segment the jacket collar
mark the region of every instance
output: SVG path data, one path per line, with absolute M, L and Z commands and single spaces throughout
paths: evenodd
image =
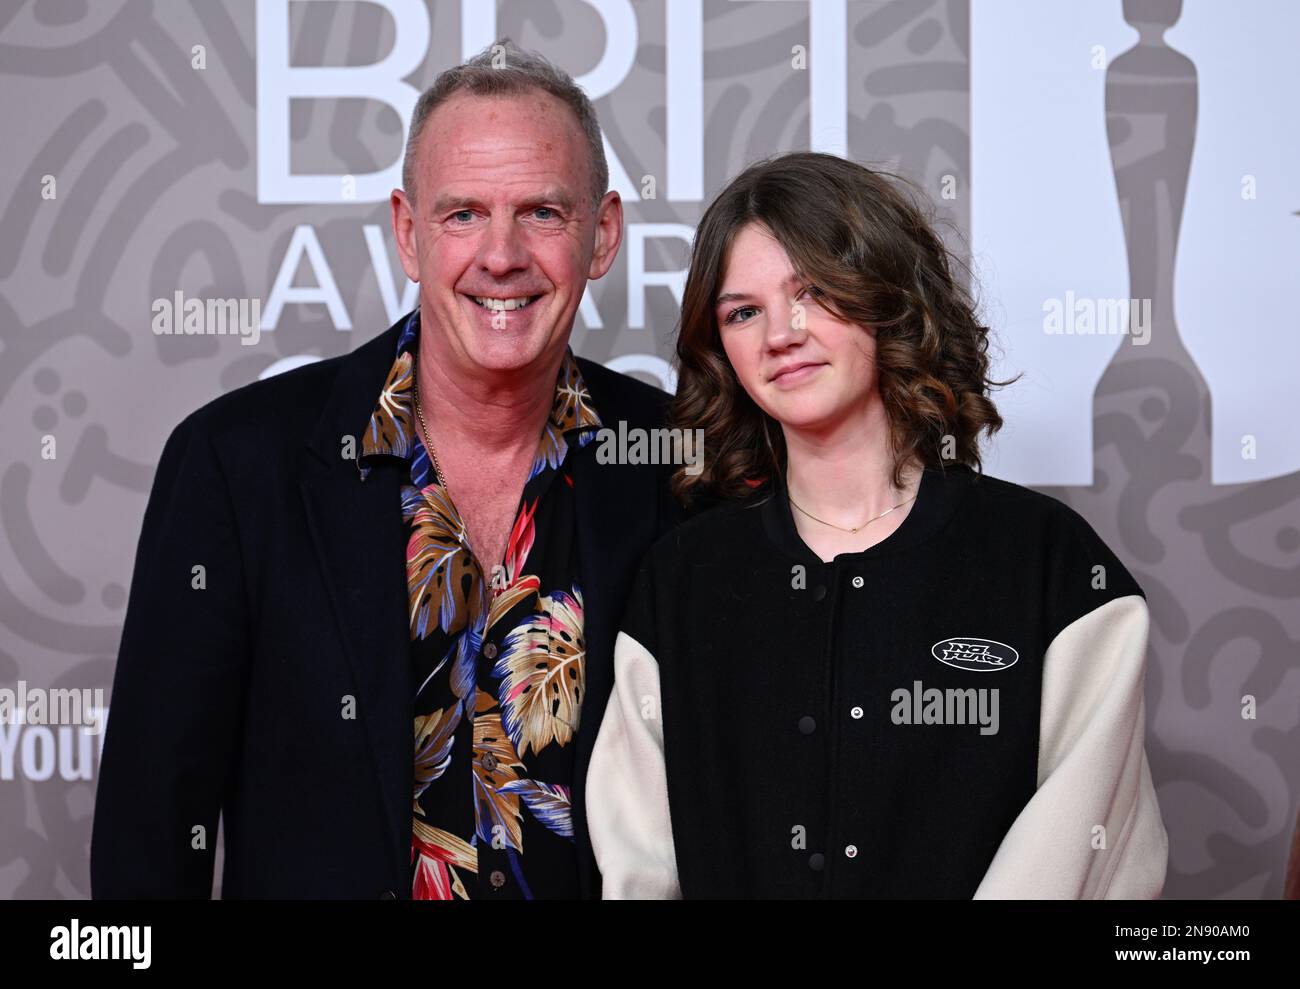
M 352 449 L 359 455 L 363 435 L 376 398 L 384 387 L 387 374 L 391 368 L 399 334 L 408 317 L 404 316 L 389 329 L 347 355 L 332 359 L 338 362 L 338 369 L 322 412 L 308 441 L 308 447 L 324 465 L 335 468 L 342 463 L 347 436 L 352 438 Z M 355 466 L 350 464 L 354 480 L 357 475 Z
M 946 467 L 928 467 L 924 469 L 916 500 L 899 527 L 882 541 L 861 552 L 840 554 L 835 560 L 858 561 L 899 554 L 913 548 L 939 533 L 952 517 L 960 498 L 975 474 L 967 465 L 957 464 Z M 794 520 L 784 476 L 779 474 L 769 482 L 767 496 L 760 506 L 764 531 L 775 547 L 787 556 L 806 565 L 818 567 L 827 565 L 799 536 Z

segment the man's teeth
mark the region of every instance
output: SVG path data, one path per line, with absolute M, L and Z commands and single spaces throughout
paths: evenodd
M 500 298 L 480 297 L 474 296 L 474 301 L 483 308 L 496 311 L 508 311 L 525 308 L 539 296 L 530 297 Z

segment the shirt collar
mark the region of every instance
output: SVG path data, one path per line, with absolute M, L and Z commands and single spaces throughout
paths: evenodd
M 358 452 L 358 469 L 363 481 L 376 462 L 375 457 L 390 456 L 410 460 L 422 446 L 414 425 L 415 415 L 412 387 L 418 352 L 420 323 L 418 306 L 407 319 L 399 336 L 396 355 L 369 421 Z M 578 433 L 576 446 L 586 445 L 602 424 L 571 348 L 567 347 L 557 375 L 554 397 L 545 433 L 554 431 L 568 438 Z

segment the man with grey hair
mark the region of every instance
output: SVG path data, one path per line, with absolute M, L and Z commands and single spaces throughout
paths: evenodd
M 116 672 L 95 815 L 91 869 L 95 897 L 210 896 L 218 815 L 226 829 L 223 895 L 233 897 L 528 898 L 600 895 L 582 803 L 584 772 L 611 686 L 613 640 L 634 571 L 647 547 L 675 521 L 666 465 L 598 464 L 594 439 L 601 426 L 661 427 L 668 396 L 571 353 L 569 339 L 586 283 L 609 272 L 622 239 L 622 204 L 609 184 L 601 134 L 589 99 L 565 72 L 504 40 L 438 77 L 416 104 L 392 216 L 401 264 L 420 289 L 417 309 L 357 351 L 245 386 L 204 406 L 176 427 L 164 450 L 145 517 Z

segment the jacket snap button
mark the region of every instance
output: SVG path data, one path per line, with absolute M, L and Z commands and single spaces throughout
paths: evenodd
M 812 734 L 816 728 L 816 721 L 810 716 L 804 716 L 799 720 L 798 725 L 800 732 L 806 735 Z
M 845 853 L 848 858 L 853 858 L 857 856 L 858 851 L 855 845 L 848 845 L 845 849 Z
M 856 720 L 862 718 L 864 713 L 863 708 L 859 706 L 854 706 L 850 712 L 852 718 Z
M 855 576 L 852 580 L 852 584 L 854 588 L 859 589 L 864 586 L 864 579 L 860 576 Z
M 821 871 L 824 866 L 824 855 L 820 853 L 814 853 L 809 858 L 809 865 L 812 870 L 817 871 Z
M 820 601 L 824 599 L 826 595 L 826 586 L 818 584 L 813 588 L 812 595 L 814 601 Z

